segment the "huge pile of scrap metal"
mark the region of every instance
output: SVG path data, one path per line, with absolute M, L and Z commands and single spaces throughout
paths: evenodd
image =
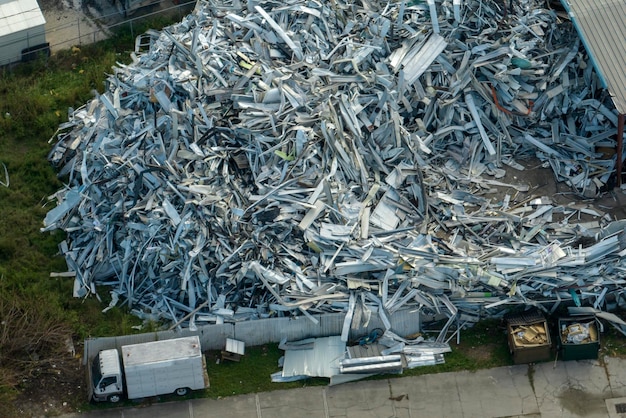
M 45 216 L 43 232 L 61 228 L 68 236 L 60 247 L 75 281 L 74 296 L 83 297 L 109 289 L 112 306 L 125 305 L 142 318 L 187 326 L 270 317 L 337 312 L 365 315 L 375 310 L 384 318 L 402 307 L 466 322 L 501 313 L 509 305 L 529 304 L 552 310 L 563 300 L 602 309 L 621 298 L 624 285 L 625 225 L 586 205 L 557 205 L 548 197 L 519 198 L 530 186 L 504 182 L 504 165 L 520 168 L 520 157 L 534 154 L 551 165 L 556 176 L 580 195 L 594 196 L 609 183 L 615 158 L 602 159 L 597 147 L 613 147 L 617 120 L 573 29 L 540 1 L 469 0 L 464 2 L 267 0 L 251 1 L 200 1 L 195 11 L 178 24 L 138 37 L 132 63 L 115 67 L 104 92 L 79 109 L 71 110 L 48 157 L 67 184 L 52 197 L 58 204 Z M 484 195 L 498 189 L 501 194 L 497 201 Z

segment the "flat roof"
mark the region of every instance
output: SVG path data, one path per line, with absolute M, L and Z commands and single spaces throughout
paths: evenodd
M 45 19 L 36 0 L 0 0 L 0 38 L 10 34 L 45 25 Z
M 626 114 L 626 1 L 622 0 L 561 0 L 577 30 L 582 41 L 605 88 L 609 93 L 616 108 L 620 114 Z
M 126 367 L 149 363 L 156 363 L 164 361 L 171 361 L 193 357 L 201 357 L 202 355 L 200 343 L 198 335 L 180 338 L 128 345 L 121 347 L 122 351 L 123 361 Z

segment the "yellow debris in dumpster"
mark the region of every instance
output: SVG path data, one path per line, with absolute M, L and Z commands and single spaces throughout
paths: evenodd
M 572 323 L 567 326 L 562 327 L 561 332 L 561 338 L 563 343 L 570 344 L 585 344 L 598 341 L 598 332 L 594 321 L 586 323 Z
M 547 344 L 548 340 L 546 328 L 543 324 L 533 324 L 535 325 L 523 326 L 516 326 L 511 328 L 511 332 L 513 337 L 513 341 L 516 346 L 520 346 L 527 347 Z

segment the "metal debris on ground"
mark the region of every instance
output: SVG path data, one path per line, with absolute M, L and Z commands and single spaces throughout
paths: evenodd
M 221 355 L 222 360 L 240 361 L 241 357 L 245 354 L 245 342 L 237 340 L 230 338 L 226 338 L 226 345 L 224 350 L 222 350 Z
M 412 340 L 406 340 L 388 330 L 383 333 L 377 341 L 366 344 L 349 345 L 339 336 L 316 338 L 292 342 L 282 341 L 279 347 L 285 351 L 285 355 L 280 360 L 282 371 L 274 373 L 271 377 L 273 382 L 285 382 L 306 379 L 312 377 L 325 377 L 330 379 L 330 384 L 333 385 L 357 380 L 380 373 L 401 373 L 405 370 L 417 367 L 444 363 L 444 353 L 452 351 L 447 343 L 427 342 L 421 336 Z
M 346 342 L 349 328 L 367 324 L 370 313 L 377 311 L 389 329 L 387 317 L 403 307 L 448 319 L 437 341 L 444 342 L 449 332 L 486 316 L 500 316 L 508 306 L 526 304 L 553 312 L 563 300 L 600 309 L 623 296 L 626 246 L 625 225 L 588 205 L 558 205 L 548 197 L 519 198 L 529 185 L 504 181 L 505 165 L 523 170 L 522 158 L 535 155 L 553 168 L 556 177 L 582 196 L 596 196 L 610 183 L 615 158 L 597 150 L 614 146 L 617 118 L 608 98 L 599 94 L 599 81 L 571 25 L 539 1 L 525 0 L 507 3 L 490 0 L 460 2 L 306 1 L 214 1 L 199 1 L 195 11 L 176 25 L 138 37 L 131 64 L 115 66 L 104 91 L 79 109 L 70 109 L 68 122 L 61 125 L 49 158 L 67 184 L 50 198 L 58 204 L 45 216 L 43 231 L 62 229 L 68 236 L 60 247 L 74 281 L 74 297 L 110 292 L 110 307 L 126 306 L 142 318 L 192 328 L 198 324 L 292 315 L 347 312 L 342 342 Z M 500 200 L 486 197 L 500 190 Z

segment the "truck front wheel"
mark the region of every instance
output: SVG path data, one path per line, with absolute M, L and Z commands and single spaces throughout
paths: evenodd
M 108 401 L 112 403 L 117 403 L 121 400 L 121 396 L 116 394 L 117 395 L 111 395 L 108 397 Z
M 176 388 L 175 394 L 179 396 L 183 396 L 187 394 L 188 392 L 188 388 L 178 388 L 177 390 Z

